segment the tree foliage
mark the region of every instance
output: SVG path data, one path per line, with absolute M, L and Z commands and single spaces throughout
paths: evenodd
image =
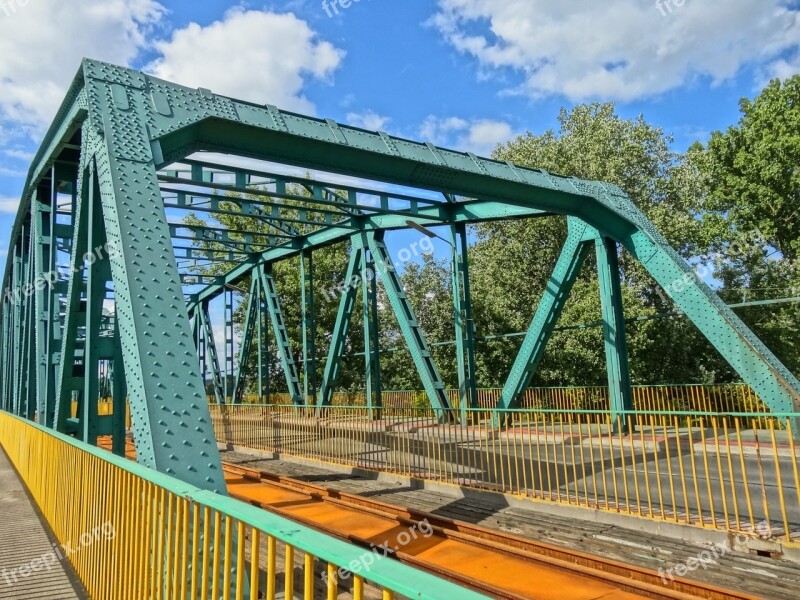
M 773 80 L 755 100 L 743 99 L 740 104 L 742 116 L 738 124 L 722 132 L 714 132 L 706 147 L 695 145 L 688 153 L 689 160 L 704 177 L 703 219 L 716 278 L 721 282 L 723 298 L 729 302 L 800 297 L 800 75 L 784 81 Z M 800 306 L 797 302 L 743 308 L 737 312 L 792 371 L 800 372 Z

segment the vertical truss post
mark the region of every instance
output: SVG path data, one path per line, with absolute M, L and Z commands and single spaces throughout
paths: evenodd
M 452 290 L 454 302 L 455 331 L 459 393 L 459 401 L 462 425 L 469 422 L 467 409 L 478 409 L 478 404 L 475 367 L 474 322 L 472 313 L 471 292 L 469 273 L 468 248 L 465 224 L 458 224 L 451 227 L 452 263 Z
M 373 415 L 373 408 L 382 409 L 382 393 L 379 340 L 380 336 L 377 303 L 377 279 L 375 269 L 374 260 L 371 253 L 364 252 L 364 275 L 362 279 L 363 301 L 363 317 L 365 369 L 365 389 L 367 405 L 370 410 L 370 416 L 380 418 L 380 410 Z
M 338 377 L 354 307 L 358 287 L 359 273 L 364 262 L 365 249 L 362 236 L 358 234 L 351 237 L 350 255 L 344 281 L 338 287 L 341 293 L 336 319 L 331 337 L 330 345 L 321 383 L 317 404 L 318 411 L 323 407 L 331 406 L 332 401 L 333 387 Z
M 252 276 L 257 280 L 258 291 L 258 377 L 259 403 L 269 403 L 269 384 L 270 370 L 269 347 L 267 331 L 265 298 L 261 286 L 260 277 L 254 272 Z
M 34 420 L 36 413 L 36 343 L 35 328 L 37 324 L 35 308 L 35 280 L 34 239 L 32 227 L 29 227 L 27 249 L 24 262 L 25 276 L 27 288 L 25 296 L 24 346 L 22 372 L 22 395 L 25 405 L 25 419 Z
M 535 372 L 542 357 L 547 343 L 554 329 L 589 249 L 586 236 L 587 225 L 569 216 L 568 221 L 568 235 L 528 330 L 497 403 L 496 409 L 500 411 L 517 407 Z
M 0 345 L 0 355 L 2 358 L 2 363 L 1 367 L 2 379 L 0 383 L 0 390 L 3 394 L 0 398 L 0 407 L 7 412 L 11 412 L 11 397 L 9 388 L 10 374 L 10 359 L 9 361 L 11 333 L 9 326 L 10 320 L 11 305 L 7 298 L 10 290 L 4 290 L 4 295 L 2 299 L 2 339 L 6 342 Z
M 84 256 L 87 250 L 88 230 L 89 190 L 95 187 L 95 169 L 94 162 L 90 160 L 84 146 L 82 150 L 80 176 L 78 183 L 78 193 L 74 199 L 73 220 L 73 234 L 69 267 L 70 274 L 65 301 L 65 316 L 57 371 L 55 395 L 56 399 L 55 427 L 57 431 L 67 434 L 73 396 L 73 392 L 80 392 L 83 388 L 83 378 L 75 362 L 79 328 L 85 324 L 85 305 L 80 301 L 84 287 Z
M 291 351 L 290 342 L 274 279 L 272 273 L 272 265 L 259 267 L 258 272 L 266 300 L 268 312 L 277 344 L 278 353 L 284 373 L 288 390 L 295 405 L 300 406 L 304 405 L 294 358 Z
M 599 237 L 595 242 L 603 322 L 604 342 L 607 370 L 612 424 L 625 423 L 624 413 L 633 409 L 624 314 L 620 281 L 620 272 L 618 260 L 617 245 L 615 241 L 606 237 Z
M 66 182 L 70 184 L 73 207 L 77 201 L 77 169 L 69 165 L 58 164 L 50 168 L 49 185 L 41 184 L 36 192 L 35 200 L 32 204 L 37 231 L 36 252 L 36 277 L 40 278 L 40 283 L 36 286 L 37 340 L 37 360 L 39 366 L 37 376 L 37 391 L 40 408 L 40 422 L 47 427 L 55 427 L 57 368 L 56 362 L 61 345 L 62 337 L 60 317 L 60 301 L 67 284 L 58 280 L 56 260 L 58 240 L 69 234 L 71 228 L 61 225 L 61 235 L 57 226 L 59 182 Z
M 203 357 L 206 363 L 210 357 L 210 369 L 216 404 L 224 404 L 225 400 L 221 369 L 218 357 L 217 349 L 213 333 L 213 328 L 210 321 L 209 306 L 207 302 L 204 302 L 197 313 L 200 320 L 200 333 L 203 343 L 204 352 Z
M 304 399 L 310 405 L 316 405 L 317 382 L 316 337 L 314 279 L 313 253 L 304 251 L 300 253 L 301 302 L 303 351 Z
M 21 416 L 21 407 L 19 391 L 20 371 L 20 365 L 19 361 L 21 354 L 22 319 L 23 315 L 22 306 L 23 298 L 21 281 L 22 267 L 22 262 L 20 246 L 20 242 L 16 242 L 12 257 L 14 289 L 13 338 L 10 375 L 11 385 L 12 410 L 15 415 Z
M 126 423 L 127 391 L 122 354 L 122 346 L 118 321 L 115 315 L 114 322 L 113 357 L 112 370 L 112 393 L 113 409 L 111 422 L 112 436 L 112 452 L 119 456 L 125 456 L 126 444 Z
M 255 325 L 258 315 L 258 307 L 260 304 L 260 290 L 258 284 L 258 278 L 252 276 L 250 290 L 246 299 L 247 307 L 242 340 L 240 344 L 238 363 L 233 388 L 232 403 L 241 405 L 244 395 L 246 370 L 250 360 Z
M 36 287 L 35 299 L 36 325 L 35 329 L 36 367 L 37 410 L 39 423 L 47 427 L 47 380 L 50 367 L 47 351 L 47 341 L 49 334 L 49 320 L 47 302 L 48 290 L 43 287 Z M 34 269 L 37 279 L 50 271 L 49 258 L 49 248 L 52 238 L 50 234 L 49 203 L 45 203 L 41 187 L 31 200 L 33 232 L 35 242 L 34 259 L 35 265 Z
M 94 178 L 88 192 L 87 217 L 88 217 L 87 230 L 88 235 L 87 250 L 86 317 L 83 354 L 83 389 L 80 418 L 82 440 L 86 443 L 96 445 L 98 433 L 98 407 L 100 359 L 104 358 L 100 351 L 100 335 L 103 306 L 107 283 L 110 278 L 109 264 L 105 257 L 106 244 L 102 206 L 101 206 L 99 188 Z
M 427 394 L 432 408 L 437 411 L 441 420 L 452 418 L 449 408 L 449 402 L 443 383 L 420 326 L 409 301 L 404 291 L 399 277 L 395 269 L 383 240 L 383 231 L 367 233 L 367 240 L 375 265 L 383 283 L 387 296 Z
M 232 376 L 234 369 L 234 305 L 233 290 L 228 287 L 223 294 L 224 303 L 223 320 L 223 363 L 222 367 L 223 387 L 223 403 L 228 403 L 232 393 Z

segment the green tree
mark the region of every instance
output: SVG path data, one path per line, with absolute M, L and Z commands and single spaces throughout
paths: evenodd
M 528 132 L 495 150 L 495 158 L 566 175 L 619 184 L 686 258 L 696 255 L 704 242 L 704 230 L 697 216 L 696 199 L 702 191 L 702 180 L 697 169 L 671 150 L 671 138 L 642 118 L 625 119 L 616 114 L 613 103 L 581 105 L 570 111 L 562 110 L 559 116 L 560 129 L 538 135 Z M 479 225 L 475 229 L 478 241 L 472 250 L 474 303 L 479 336 L 526 330 L 566 236 L 565 220 L 559 216 Z M 713 357 L 712 348 L 680 320 L 667 320 L 634 322 L 628 328 L 632 378 L 638 383 L 653 383 L 714 379 L 723 368 Z M 606 382 L 601 328 L 585 328 L 556 332 L 533 383 L 537 385 L 586 385 Z M 621 258 L 624 285 L 623 289 L 627 318 L 649 315 L 668 309 L 651 278 L 633 259 L 623 254 Z M 594 257 L 588 259 L 561 318 L 561 325 L 575 325 L 600 322 L 601 315 Z M 500 385 L 508 373 L 519 344 L 519 338 L 504 338 L 480 343 L 478 373 L 481 385 Z

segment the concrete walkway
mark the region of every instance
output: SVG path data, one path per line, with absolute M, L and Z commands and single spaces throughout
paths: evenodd
M 82 600 L 86 597 L 68 562 L 57 560 L 53 546 L 56 542 L 1 447 L 0 448 L 0 535 L 0 598 L 7 600 Z

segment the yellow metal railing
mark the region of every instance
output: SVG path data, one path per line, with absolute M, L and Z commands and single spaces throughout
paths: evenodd
M 795 446 L 789 419 L 773 415 L 736 413 L 638 412 L 612 417 L 608 411 L 518 410 L 497 414 L 493 411 L 469 411 L 469 424 L 457 424 L 460 412 L 444 413 L 426 409 L 396 408 L 374 409 L 336 407 L 320 411 L 289 406 L 239 406 L 228 407 L 212 406 L 212 419 L 219 442 L 457 485 L 521 495 L 536 499 L 731 531 L 781 538 L 785 543 L 797 543 L 800 538 L 800 506 L 798 464 L 800 449 Z
M 57 553 L 70 561 L 91 598 L 98 600 L 184 599 L 213 600 L 275 599 L 281 591 L 285 598 L 336 598 L 342 591 L 359 600 L 365 597 L 391 599 L 396 595 L 418 598 L 481 598 L 485 597 L 390 559 L 382 560 L 369 550 L 353 546 L 241 502 L 202 490 L 0 411 L 0 441 L 60 543 Z M 337 582 L 336 573 L 346 573 L 347 581 Z

